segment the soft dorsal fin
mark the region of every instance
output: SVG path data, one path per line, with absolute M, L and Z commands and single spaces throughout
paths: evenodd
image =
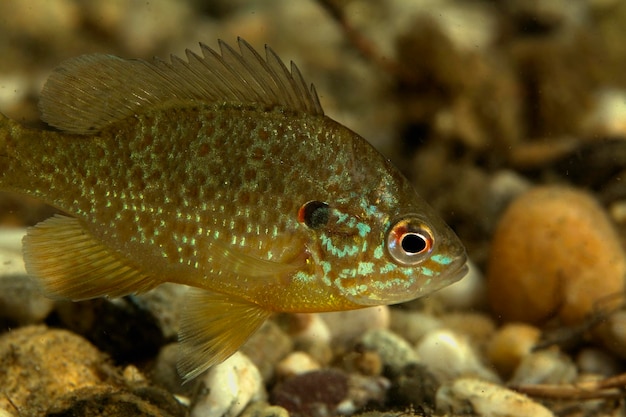
M 170 63 L 155 58 L 152 62 L 125 59 L 103 54 L 85 55 L 65 61 L 51 75 L 43 88 L 40 106 L 43 120 L 55 127 L 69 132 L 83 134 L 97 132 L 109 124 L 151 107 L 173 100 L 194 100 L 209 103 L 226 103 L 250 105 L 280 105 L 292 110 L 317 115 L 324 114 L 313 84 L 308 87 L 296 65 L 292 62 L 290 71 L 272 49 L 267 46 L 265 59 L 244 40 L 238 38 L 239 53 L 219 39 L 220 53 L 201 43 L 202 56 L 186 49 L 187 61 L 172 55 Z

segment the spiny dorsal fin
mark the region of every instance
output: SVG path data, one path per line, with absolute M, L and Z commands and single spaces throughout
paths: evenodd
M 252 105 L 280 105 L 292 110 L 318 115 L 324 114 L 313 84 L 308 87 L 296 65 L 292 62 L 290 71 L 271 48 L 266 45 L 266 59 L 262 58 L 245 40 L 238 38 L 239 53 L 222 41 L 218 40 L 221 54 L 201 43 L 202 57 L 186 49 L 187 61 L 172 55 L 170 63 L 155 58 L 152 62 L 122 59 L 114 56 L 98 54 L 81 56 L 64 62 L 50 76 L 43 89 L 40 105 L 43 120 L 53 126 L 69 132 L 83 134 L 97 132 L 112 122 L 123 119 L 144 109 L 173 100 Z
M 180 344 L 180 358 L 178 364 L 179 373 L 185 381 L 191 380 L 212 366 L 223 361 L 236 352 L 247 339 L 270 317 L 272 313 L 258 305 L 237 297 L 194 288 L 190 288 L 182 319 L 179 338 Z
M 102 296 L 117 297 L 146 291 L 157 286 L 160 282 L 138 270 L 122 257 L 105 246 L 85 231 L 78 219 L 57 215 L 30 228 L 23 240 L 25 265 L 28 273 L 35 278 L 45 294 L 50 297 L 77 300 L 89 299 Z

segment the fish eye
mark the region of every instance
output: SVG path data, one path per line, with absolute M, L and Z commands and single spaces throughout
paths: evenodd
M 323 227 L 328 223 L 330 215 L 330 209 L 328 204 L 320 201 L 312 200 L 302 205 L 298 212 L 298 220 L 312 229 L 317 229 Z
M 418 218 L 404 218 L 391 225 L 387 235 L 387 251 L 396 262 L 403 266 L 410 266 L 415 265 L 422 261 L 432 250 L 434 243 L 434 239 L 431 231 Z

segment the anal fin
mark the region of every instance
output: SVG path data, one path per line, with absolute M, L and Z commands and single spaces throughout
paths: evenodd
M 272 312 L 265 309 L 258 305 L 232 295 L 222 294 L 194 288 L 190 288 L 188 292 L 188 302 L 183 313 L 179 338 L 180 342 L 180 358 L 178 364 L 179 373 L 186 382 L 196 377 L 212 366 L 223 361 L 236 352 L 245 341 L 271 316 Z
M 83 300 L 102 296 L 117 297 L 146 291 L 157 286 L 161 282 L 143 273 L 126 259 L 100 242 L 84 229 L 78 219 L 57 215 L 30 228 L 23 240 L 25 265 L 28 273 L 36 279 L 45 295 L 55 298 L 62 298 L 74 300 Z

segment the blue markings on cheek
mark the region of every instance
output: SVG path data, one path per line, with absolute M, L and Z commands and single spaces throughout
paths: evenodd
M 424 267 L 420 268 L 420 274 L 426 276 L 430 276 L 430 277 L 434 276 L 434 271 L 428 268 Z
M 374 263 L 370 262 L 359 262 L 358 265 L 357 270 L 357 274 L 360 275 L 369 275 L 373 273 L 374 271 Z
M 445 255 L 437 254 L 438 255 L 433 255 L 431 258 L 433 261 L 441 265 L 447 265 L 449 264 L 454 260 L 450 257 Z
M 339 248 L 334 245 L 331 238 L 324 234 L 320 235 L 320 240 L 323 247 L 331 254 L 340 258 L 347 256 L 353 256 L 359 252 L 359 247 L 356 245 L 346 245 L 342 248 Z
M 365 237 L 371 230 L 370 226 L 364 223 L 359 222 L 359 223 L 356 224 L 359 234 L 361 237 Z

